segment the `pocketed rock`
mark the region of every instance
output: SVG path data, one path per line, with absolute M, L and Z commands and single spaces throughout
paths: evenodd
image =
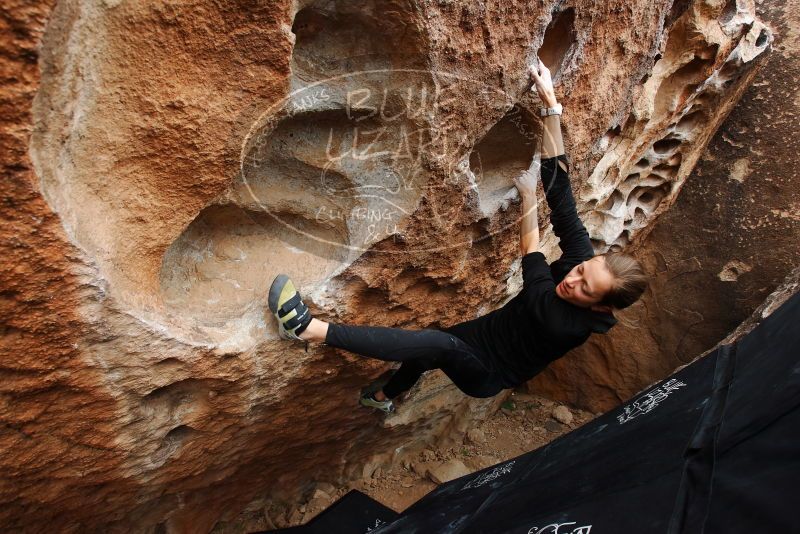
M 176 10 L 167 2 L 8 1 L 4 5 L 3 55 L 0 118 L 4 152 L 0 185 L 0 264 L 3 394 L 14 402 L 0 402 L 0 525 L 10 531 L 123 531 L 207 532 L 254 501 L 297 502 L 317 478 L 344 484 L 374 474 L 374 453 L 462 439 L 463 430 L 495 413 L 496 400 L 465 397 L 442 373 L 430 372 L 391 418 L 357 406 L 358 391 L 390 366 L 320 345 L 308 348 L 281 340 L 264 301 L 274 275 L 288 270 L 315 316 L 333 321 L 411 327 L 447 326 L 496 308 L 519 283 L 518 202 L 509 197 L 515 175 L 532 164 L 541 128 L 538 98 L 527 91 L 526 63 L 538 46 L 557 80 L 577 202 L 598 252 L 627 246 L 671 206 L 715 129 L 745 89 L 773 38 L 748 1 L 578 0 L 567 5 L 510 0 L 472 9 L 453 2 L 242 2 L 196 0 L 189 9 Z M 558 257 L 558 241 L 548 229 L 542 233 L 542 250 L 551 261 Z M 353 91 L 365 96 L 353 110 Z M 289 521 L 303 519 L 294 508 Z

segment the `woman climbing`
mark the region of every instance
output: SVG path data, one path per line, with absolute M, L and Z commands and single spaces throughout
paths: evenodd
M 646 288 L 647 280 L 640 264 L 633 257 L 619 253 L 594 254 L 588 233 L 578 217 L 568 175 L 569 163 L 565 154 L 560 125 L 561 105 L 557 103 L 549 70 L 540 60 L 527 70 L 545 107 L 541 111 L 544 132 L 541 153 L 541 174 L 554 232 L 560 239 L 561 257 L 549 266 L 539 248 L 536 206 L 537 177 L 527 170 L 515 182 L 522 202 L 521 241 L 523 289 L 502 307 L 483 316 L 442 329 L 411 330 L 376 326 L 361 326 L 330 323 L 313 318 L 288 276 L 278 275 L 270 288 L 268 306 L 278 320 L 280 334 L 283 338 L 319 342 L 365 356 L 387 361 L 398 361 L 402 364 L 382 388 L 362 395 L 360 403 L 389 413 L 395 409 L 392 399 L 411 388 L 425 371 L 440 368 L 465 394 L 475 397 L 490 397 L 505 389 L 520 385 L 540 372 L 550 363 L 586 341 L 592 332 L 604 333 L 616 323 L 612 310 L 625 308 L 635 302 Z

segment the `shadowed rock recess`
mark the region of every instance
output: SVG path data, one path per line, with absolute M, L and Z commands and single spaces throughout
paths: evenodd
M 280 340 L 265 303 L 269 284 L 279 272 L 290 272 L 316 316 L 331 320 L 414 328 L 444 326 L 491 311 L 519 289 L 518 232 L 519 204 L 512 178 L 535 163 L 540 130 L 537 97 L 527 92 L 526 66 L 538 49 L 555 76 L 578 204 L 598 252 L 623 247 L 645 236 L 658 216 L 670 207 L 718 126 L 745 90 L 774 39 L 749 0 L 676 2 L 670 0 L 466 3 L 406 0 L 146 3 L 111 1 L 12 2 L 0 17 L 4 27 L 0 119 L 3 124 L 3 283 L 0 382 L 0 524 L 12 531 L 205 532 L 273 502 L 294 502 L 324 482 L 345 484 L 371 467 L 395 463 L 425 446 L 458 442 L 473 423 L 489 417 L 503 399 L 467 399 L 439 373 L 430 373 L 412 390 L 397 414 L 385 420 L 356 406 L 359 389 L 390 366 L 320 346 L 303 347 Z M 544 253 L 554 260 L 558 250 L 541 199 Z

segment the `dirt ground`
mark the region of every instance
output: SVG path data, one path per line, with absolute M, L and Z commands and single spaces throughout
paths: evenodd
M 538 448 L 592 420 L 595 414 L 568 408 L 542 397 L 515 391 L 496 413 L 480 425 L 469 430 L 462 444 L 456 447 L 427 449 L 388 470 L 377 468 L 372 474 L 345 487 L 336 487 L 330 484 L 320 484 L 305 502 L 289 507 L 272 503 L 250 510 L 244 523 L 218 525 L 213 532 L 227 534 L 268 530 L 303 524 L 309 521 L 335 501 L 353 489 L 359 490 L 393 510 L 401 512 L 437 487 L 437 478 L 446 480 L 471 473 Z
M 539 396 L 515 392 L 495 415 L 476 428 L 469 431 L 462 446 L 445 449 L 427 449 L 421 452 L 416 459 L 385 472 L 379 470 L 369 479 L 361 480 L 351 488 L 359 490 L 397 512 L 402 511 L 438 486 L 427 473 L 429 468 L 454 459 L 460 460 L 472 472 L 515 457 L 540 447 L 593 419 L 595 415 L 577 410 L 569 409 L 573 419 L 567 424 L 562 423 L 554 418 L 553 413 L 558 404 Z

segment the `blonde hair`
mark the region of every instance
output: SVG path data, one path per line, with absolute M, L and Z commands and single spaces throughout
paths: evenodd
M 646 289 L 648 284 L 648 278 L 640 262 L 633 256 L 619 252 L 608 252 L 603 255 L 606 267 L 614 277 L 614 284 L 601 301 L 600 305 L 609 305 L 616 309 L 622 309 L 631 305 L 639 299 Z

